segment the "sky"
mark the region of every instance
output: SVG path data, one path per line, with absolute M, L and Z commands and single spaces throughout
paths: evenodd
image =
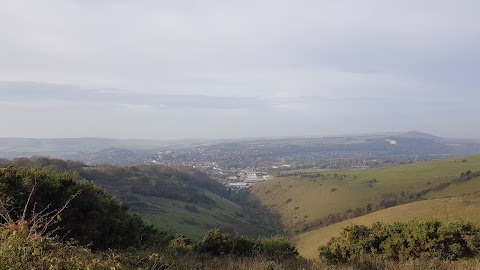
M 313 0 L 203 1 L 103 0 L 17 0 L 0 2 L 0 137 L 56 138 L 71 137 L 100 137 L 157 139 L 321 136 L 417 130 L 445 137 L 480 138 L 480 32 L 479 0 L 401 0 L 345 0 L 333 1 Z

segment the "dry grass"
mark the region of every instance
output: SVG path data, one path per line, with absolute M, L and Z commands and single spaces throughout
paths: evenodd
M 297 269 L 308 270 L 357 270 L 361 269 L 404 270 L 455 270 L 459 269 L 472 270 L 480 269 L 480 262 L 474 259 L 465 261 L 460 261 L 452 262 L 440 260 L 431 260 L 427 261 L 413 260 L 405 262 L 381 261 L 375 261 L 367 264 L 349 265 L 329 265 L 317 260 L 307 260 L 301 259 L 281 262 L 269 260 L 259 257 L 254 258 L 220 257 L 208 258 L 195 255 L 185 255 L 187 256 L 172 258 L 164 258 L 157 265 L 165 268 L 147 268 L 150 269 L 177 269 L 181 270 L 194 269 L 210 269 L 233 270 L 293 270 Z

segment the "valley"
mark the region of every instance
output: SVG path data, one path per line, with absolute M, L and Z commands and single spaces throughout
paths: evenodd
M 276 235 L 287 237 L 296 248 L 301 258 L 319 260 L 318 248 L 340 234 L 343 228 L 352 225 L 372 226 L 378 222 L 386 224 L 434 219 L 446 223 L 460 221 L 480 225 L 480 155 L 461 156 L 431 160 L 434 156 L 419 158 L 407 154 L 395 157 L 372 154 L 371 159 L 359 159 L 355 150 L 349 159 L 328 158 L 329 166 L 315 166 L 301 167 L 307 163 L 283 157 L 265 167 L 221 168 L 221 159 L 211 163 L 202 160 L 198 163 L 162 164 L 158 162 L 143 162 L 126 165 L 104 164 L 90 165 L 77 161 L 38 156 L 9 159 L 0 159 L 0 168 L 33 168 L 70 173 L 79 181 L 85 179 L 124 204 L 129 213 L 140 216 L 146 225 L 170 237 L 180 237 L 178 241 L 200 245 L 214 229 L 226 234 L 220 237 L 249 237 L 247 241 L 262 241 Z M 274 175 L 238 188 L 230 183 L 242 183 L 255 176 L 253 170 L 265 170 Z M 391 147 L 406 141 L 398 138 L 393 142 L 381 139 Z M 266 172 L 254 172 L 266 176 Z M 210 164 L 204 167 L 198 164 Z

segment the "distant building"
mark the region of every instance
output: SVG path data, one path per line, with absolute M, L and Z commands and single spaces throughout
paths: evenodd
M 236 182 L 232 183 L 229 183 L 228 186 L 230 187 L 243 188 L 248 187 L 247 183 L 243 182 Z
M 234 183 L 230 183 L 226 186 L 228 187 L 239 190 L 242 189 L 246 189 L 253 185 L 251 184 L 249 184 L 245 182 L 232 182 Z
M 255 184 L 257 183 L 266 180 L 262 177 L 258 177 L 257 175 L 247 175 L 247 178 L 245 179 L 245 183 L 250 184 Z

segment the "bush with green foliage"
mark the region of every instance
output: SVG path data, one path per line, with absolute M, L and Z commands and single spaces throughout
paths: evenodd
M 289 240 L 284 237 L 280 236 L 273 237 L 268 238 L 264 237 L 257 239 L 256 244 L 259 252 L 268 258 L 281 260 L 295 257 L 299 255 L 299 254 L 296 248 Z
M 61 209 L 67 200 L 74 196 L 72 202 L 60 215 L 56 226 L 50 226 L 49 231 L 56 230 L 55 234 L 65 239 L 74 239 L 82 245 L 88 245 L 95 249 L 138 247 L 154 242 L 167 244 L 170 239 L 168 234 L 159 232 L 151 226 L 147 226 L 140 217 L 128 212 L 128 206 L 109 195 L 89 181 L 79 180 L 77 174 L 70 172 L 58 172 L 46 169 L 26 168 L 8 168 L 0 169 L 0 199 L 10 211 L 13 218 L 20 217 L 29 200 L 33 211 L 27 211 L 25 219 L 29 219 L 34 212 L 43 211 L 48 212 Z M 34 192 L 30 194 L 33 188 Z
M 232 253 L 233 239 L 231 235 L 224 233 L 220 232 L 220 230 L 216 229 L 207 232 L 202 240 L 196 244 L 196 250 L 203 253 L 207 253 L 213 255 L 226 255 Z
M 185 254 L 189 251 L 193 250 L 194 246 L 195 243 L 189 238 L 182 234 L 178 234 L 172 238 L 166 248 L 166 251 L 175 254 L 173 255 L 181 254 Z
M 339 236 L 333 238 L 325 245 L 319 248 L 320 257 L 324 260 L 330 263 L 355 262 L 365 261 L 372 258 L 377 259 L 386 259 L 399 261 L 403 261 L 417 258 L 424 259 L 429 259 L 436 258 L 448 260 L 454 260 L 474 257 L 480 255 L 480 229 L 469 223 L 463 222 L 444 223 L 434 220 L 428 221 L 412 221 L 405 223 L 396 223 L 390 224 L 376 223 L 372 226 L 368 227 L 361 225 L 350 225 L 343 229 Z
M 260 238 L 256 240 L 253 240 L 246 237 L 238 236 L 232 236 L 226 233 L 222 233 L 217 228 L 206 233 L 202 241 L 198 242 L 196 245 L 195 250 L 202 253 L 207 253 L 215 256 L 224 255 L 246 256 L 259 255 L 263 256 L 263 257 L 275 260 L 282 260 L 294 258 L 298 256 L 297 248 L 289 241 L 283 237 Z

